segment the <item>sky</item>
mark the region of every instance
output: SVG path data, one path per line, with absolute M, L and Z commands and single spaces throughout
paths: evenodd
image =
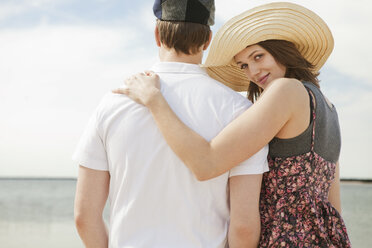
M 0 177 L 77 177 L 77 166 L 70 158 L 90 116 L 104 94 L 120 86 L 126 77 L 149 68 L 157 61 L 157 50 L 153 37 L 155 18 L 152 12 L 153 0 L 123 1 L 119 0 L 0 0 Z M 372 58 L 372 34 L 368 25 L 372 23 L 372 2 L 365 0 L 350 1 L 342 0 L 293 0 L 292 2 L 300 4 L 314 11 L 325 20 L 334 35 L 335 43 L 334 51 L 321 71 L 321 88 L 326 96 L 335 104 L 338 112 L 342 134 L 342 147 L 340 161 L 341 178 L 353 178 L 372 179 L 372 166 L 369 155 L 372 137 L 372 76 L 371 72 Z M 270 1 L 216 0 L 216 23 L 212 28 L 214 34 L 224 22 L 245 10 Z

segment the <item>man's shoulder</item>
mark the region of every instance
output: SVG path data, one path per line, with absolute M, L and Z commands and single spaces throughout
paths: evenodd
M 222 97 L 227 99 L 234 100 L 240 102 L 248 102 L 250 101 L 240 93 L 233 90 L 227 86 L 211 77 L 206 73 L 199 73 L 201 74 L 196 74 L 191 77 L 187 77 L 187 82 L 184 84 L 180 84 L 180 87 L 184 87 L 187 91 L 189 89 L 194 92 L 196 88 L 200 93 L 210 95 L 208 96 Z
M 138 104 L 125 95 L 121 94 L 116 94 L 111 92 L 107 92 L 101 99 L 95 111 L 98 119 L 101 120 L 105 119 L 110 116 L 118 112 L 118 111 L 122 112 L 126 112 L 122 110 L 129 109 L 134 107 L 138 107 L 142 106 Z
M 107 93 L 103 95 L 98 105 L 98 107 L 101 111 L 105 110 L 107 111 L 111 109 L 116 105 L 129 100 L 129 98 L 124 95 L 112 93 L 113 92 L 107 92 Z

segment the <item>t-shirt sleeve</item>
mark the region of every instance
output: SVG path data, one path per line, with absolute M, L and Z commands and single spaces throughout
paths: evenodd
M 248 159 L 230 170 L 229 173 L 229 177 L 241 175 L 257 174 L 261 174 L 269 170 L 267 158 L 269 149 L 268 144 Z M 243 97 L 236 97 L 235 101 L 233 113 L 233 120 L 249 108 L 252 104 L 251 102 Z
M 91 117 L 82 135 L 73 155 L 72 159 L 80 165 L 91 169 L 104 171 L 108 171 L 108 165 L 105 147 L 101 136 L 99 130 L 98 125 L 99 127 L 98 107 L 95 113 Z
M 237 166 L 231 169 L 229 173 L 229 177 L 241 175 L 256 174 L 261 174 L 269 170 L 267 157 L 268 155 L 268 145 L 266 145 L 266 146 L 245 161 L 241 163 Z

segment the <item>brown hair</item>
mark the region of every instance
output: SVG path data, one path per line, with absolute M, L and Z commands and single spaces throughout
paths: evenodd
M 319 73 L 313 71 L 314 66 L 304 58 L 298 50 L 293 43 L 285 40 L 268 40 L 260 42 L 256 44 L 259 45 L 271 54 L 277 62 L 281 64 L 286 67 L 285 78 L 294 78 L 303 81 L 311 82 L 320 89 L 318 77 Z M 250 82 L 248 89 L 248 99 L 253 102 L 258 99 L 263 90 L 254 83 Z
M 178 53 L 183 53 L 188 55 L 192 55 L 197 53 L 200 51 L 200 47 L 209 41 L 209 36 L 211 31 L 209 26 L 201 24 L 195 23 L 185 22 L 169 21 L 165 21 L 157 20 L 157 27 L 159 31 L 160 40 L 162 44 L 169 48 L 173 48 Z

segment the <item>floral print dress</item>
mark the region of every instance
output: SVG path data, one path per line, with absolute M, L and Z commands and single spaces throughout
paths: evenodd
M 333 247 L 337 248 L 346 247 L 351 247 L 344 222 L 336 209 L 332 206 L 328 200 L 328 194 L 330 186 L 335 174 L 336 163 L 327 161 L 314 151 L 314 144 L 316 117 L 314 98 L 307 87 L 309 92 L 313 124 L 310 151 L 301 155 L 285 157 L 271 157 L 269 154 L 269 165 L 270 171 L 264 174 L 262 185 L 260 203 L 261 225 L 262 230 L 260 243 L 259 247 Z

